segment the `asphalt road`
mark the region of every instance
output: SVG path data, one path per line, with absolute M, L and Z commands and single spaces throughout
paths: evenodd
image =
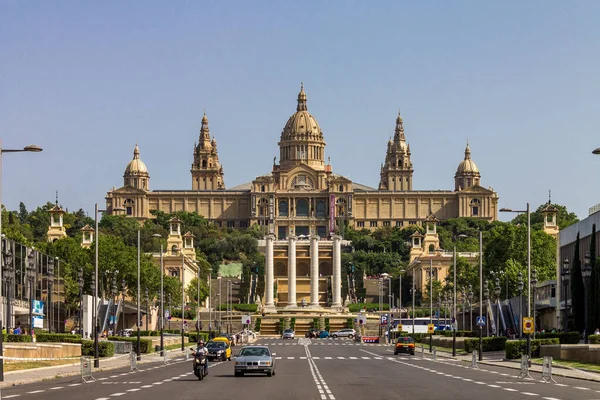
M 540 374 L 532 374 L 534 380 L 517 379 L 518 370 L 486 366 L 476 370 L 463 363 L 447 359 L 434 360 L 405 355 L 394 356 L 391 350 L 384 346 L 367 344 L 362 345 L 343 339 L 297 340 L 261 340 L 257 343 L 269 345 L 276 358 L 276 375 L 272 377 L 260 376 L 233 377 L 233 362 L 211 363 L 210 375 L 203 381 L 198 381 L 191 371 L 191 361 L 181 361 L 165 366 L 159 363 L 140 366 L 140 372 L 131 373 L 128 368 L 95 374 L 97 382 L 84 384 L 77 378 L 65 378 L 2 389 L 1 399 L 14 398 L 28 400 L 54 399 L 69 400 L 106 400 L 120 398 L 127 400 L 245 399 L 323 400 L 360 399 L 394 399 L 439 400 L 466 399 L 505 400 L 509 399 L 580 400 L 600 399 L 600 383 L 556 377 L 557 384 L 539 382 Z

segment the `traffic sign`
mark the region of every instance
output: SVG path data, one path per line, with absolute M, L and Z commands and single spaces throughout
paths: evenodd
M 484 316 L 478 316 L 476 321 L 476 325 L 482 327 L 486 325 L 486 317 Z
M 532 334 L 534 331 L 534 319 L 531 317 L 523 317 L 523 325 L 522 332 L 526 334 Z
M 428 324 L 428 334 L 433 334 L 435 330 L 435 325 L 433 324 Z
M 398 324 L 397 328 L 398 332 L 402 332 L 403 330 L 403 326 L 402 324 Z
M 366 324 L 366 317 L 364 315 L 360 314 L 358 314 L 357 317 L 358 323 L 359 325 L 363 325 Z
M 246 324 L 247 325 L 251 324 L 251 316 L 249 315 L 246 315 L 242 316 L 242 324 Z
M 388 322 L 388 316 L 386 315 L 381 315 L 381 325 L 383 326 L 387 326 Z

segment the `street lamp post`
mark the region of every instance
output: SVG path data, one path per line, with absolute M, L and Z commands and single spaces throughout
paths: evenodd
M 588 344 L 588 296 L 590 281 L 592 270 L 590 253 L 586 252 L 584 259 L 584 266 L 581 270 L 581 274 L 583 279 L 584 287 L 584 341 L 585 344 Z
M 7 319 L 6 325 L 9 329 L 12 325 L 12 294 L 14 274 L 13 261 L 13 255 L 10 249 L 10 246 L 6 246 L 8 247 L 2 255 L 4 259 L 3 271 L 6 284 L 6 321 Z M 0 240 L 4 241 L 4 237 Z
M 137 302 L 136 327 L 137 327 L 137 346 L 136 353 L 137 361 L 141 361 L 141 339 L 140 335 L 141 315 L 140 307 L 141 291 L 140 274 L 141 276 L 141 254 L 140 256 L 141 246 L 140 239 L 141 233 L 139 228 L 137 234 L 137 294 L 136 292 Z
M 466 292 L 466 288 L 463 287 L 461 294 L 462 308 L 462 329 L 465 330 L 466 330 L 466 321 L 465 323 L 466 315 Z
M 497 308 L 497 318 L 496 316 L 497 322 L 496 332 L 495 336 L 498 337 L 500 336 L 500 306 L 501 308 L 500 298 L 501 292 L 500 279 L 497 277 L 495 280 L 494 295 L 495 293 L 495 300 Z
M 185 313 L 185 278 L 184 280 L 185 274 L 185 256 L 182 249 L 178 249 L 181 251 L 182 258 L 181 273 L 182 290 L 181 319 L 181 351 L 185 351 L 184 335 Z
M 568 313 L 567 302 L 568 284 L 570 279 L 569 262 L 568 258 L 564 258 L 562 270 L 561 275 L 563 280 L 564 288 L 564 296 L 563 294 L 564 302 L 564 316 L 563 318 L 564 332 L 568 332 Z
M 112 277 L 111 290 L 111 297 L 113 298 L 112 315 L 112 335 L 116 335 L 116 326 L 117 310 L 115 307 L 115 302 L 116 304 L 118 298 L 117 277 L 118 270 L 116 270 Z
M 165 316 L 164 303 L 164 286 L 163 282 L 164 276 L 163 248 L 162 242 L 160 245 L 160 312 L 158 322 L 159 320 L 160 336 L 160 346 L 161 356 L 163 355 L 164 347 L 164 320 Z M 161 238 L 161 234 L 154 234 L 153 237 Z
M 470 331 L 473 331 L 473 326 L 472 321 L 473 323 L 472 314 L 472 303 L 474 296 L 474 294 L 472 290 L 472 286 L 473 285 L 469 284 L 469 290 L 467 294 L 467 299 L 469 307 L 469 326 Z
M 82 338 L 83 339 L 84 338 L 83 325 L 83 290 L 84 284 L 83 273 L 83 269 L 79 267 L 78 276 L 79 300 L 80 300 L 79 315 L 79 327 Z
M 489 284 L 487 278 L 484 282 L 484 298 L 487 306 L 487 304 L 489 304 L 490 293 L 489 288 Z M 486 323 L 486 337 L 489 337 L 489 323 Z
M 411 287 L 412 286 L 410 290 L 411 290 L 412 298 L 412 332 L 414 335 L 415 331 L 415 296 L 416 288 L 413 280 Z
M 527 203 L 526 210 L 522 211 L 513 210 L 508 208 L 502 208 L 498 211 L 504 212 L 527 213 L 527 285 L 527 297 L 528 301 L 527 308 L 527 318 L 531 317 L 531 220 L 530 205 L 531 204 Z M 531 336 L 527 333 L 527 354 L 530 359 L 531 356 Z M 521 325 L 522 323 L 522 317 L 521 319 Z
M 218 319 L 217 328 L 218 332 L 217 333 L 218 335 L 222 331 L 221 326 L 221 282 L 222 278 L 220 273 L 219 272 L 217 277 L 218 283 L 218 295 L 217 293 L 218 298 L 217 311 L 218 311 L 217 318 Z
M 2 202 L 2 153 L 25 152 L 41 152 L 43 149 L 35 145 L 29 145 L 21 149 L 6 149 L 2 148 L 2 141 L 0 138 L 0 209 Z M 0 382 L 4 381 L 4 360 L 0 358 Z M 0 332 L 2 332 L 4 327 L 3 318 L 1 311 L 0 312 Z M 3 354 L 3 335 L 0 335 L 0 354 Z M 5 250 L 2 248 L 3 244 L 0 239 L 0 255 Z M 0 217 L 0 236 L 2 232 L 2 222 Z M 0 284 L 0 299 L 3 295 L 2 288 Z M 2 279 L 2 270 L 0 267 L 0 282 Z
M 126 282 L 123 278 L 121 282 L 121 287 L 122 307 L 121 315 L 122 321 L 122 333 L 124 336 L 125 328 L 125 302 L 126 286 Z
M 519 294 L 519 322 L 522 318 L 522 296 L 524 287 L 523 276 L 521 272 L 519 272 L 518 277 L 517 289 Z M 522 327 L 520 323 L 519 325 L 518 331 L 519 335 L 519 338 L 523 337 L 522 336 Z
M 146 315 L 146 330 L 149 330 L 149 292 L 148 287 L 145 287 L 145 297 Z

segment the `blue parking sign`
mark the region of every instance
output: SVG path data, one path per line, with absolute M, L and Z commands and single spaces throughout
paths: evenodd
M 388 323 L 388 316 L 386 315 L 382 315 L 381 318 L 381 324 L 382 326 L 386 326 Z

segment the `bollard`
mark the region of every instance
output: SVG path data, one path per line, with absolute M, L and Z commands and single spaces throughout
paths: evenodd
M 163 349 L 162 353 L 163 355 L 163 360 L 165 365 L 169 365 L 169 363 L 167 355 L 167 351 Z
M 552 374 L 552 362 L 553 360 L 551 356 L 544 356 L 543 359 L 542 377 L 539 382 L 549 383 L 548 382 L 558 383 L 553 379 Z
M 424 358 L 424 350 L 425 352 L 424 348 L 424 345 L 421 345 L 421 358 Z
M 435 346 L 433 348 L 433 360 L 437 360 L 437 350 Z
M 139 372 L 139 370 L 137 367 L 137 355 L 135 352 L 131 351 L 130 354 L 130 366 L 131 372 Z
M 472 359 L 471 368 L 479 368 L 478 365 L 478 352 L 477 350 L 473 350 L 472 355 Z
M 81 357 L 80 360 L 81 376 L 83 383 L 87 383 L 91 381 L 96 381 L 92 374 L 92 362 L 90 357 Z
M 517 378 L 526 378 L 533 379 L 529 373 L 529 359 L 527 355 L 522 355 L 521 360 L 521 364 L 520 373 Z
M 184 357 L 185 361 L 188 361 L 189 359 L 189 354 L 187 350 L 185 350 L 184 353 Z

